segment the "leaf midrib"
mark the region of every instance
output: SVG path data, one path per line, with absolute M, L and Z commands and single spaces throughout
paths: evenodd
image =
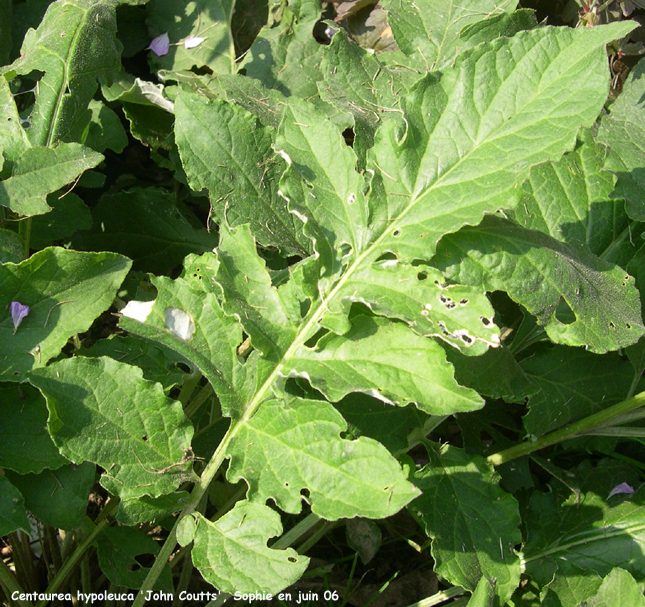
M 609 532 L 604 528 L 596 528 L 591 531 L 595 533 L 595 537 L 588 538 L 589 533 L 583 535 L 578 539 L 566 544 L 558 545 L 550 549 L 548 549 L 524 559 L 522 563 L 527 564 L 533 561 L 547 557 L 560 552 L 565 552 L 582 545 L 587 546 L 591 543 L 601 541 L 605 542 L 610 538 L 618 537 L 625 535 L 631 538 L 633 533 L 634 534 L 645 530 L 645 523 L 642 523 L 634 525 L 615 528 Z

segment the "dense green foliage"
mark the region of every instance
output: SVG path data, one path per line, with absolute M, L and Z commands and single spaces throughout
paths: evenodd
M 378 553 L 389 518 L 403 511 L 415 529 L 408 538 L 444 586 L 426 605 L 514 606 L 645 605 L 644 403 L 645 330 L 640 301 L 645 288 L 645 62 L 635 64 L 618 99 L 610 98 L 610 63 L 636 47 L 626 7 L 593 21 L 580 12 L 581 28 L 546 26 L 512 0 L 408 0 L 337 8 L 313 0 L 271 1 L 267 13 L 250 1 L 180 0 L 0 0 L 0 311 L 0 531 L 13 552 L 0 566 L 0 585 L 7 605 L 47 604 L 24 593 L 131 590 L 135 607 L 154 589 L 170 592 L 207 587 L 221 593 L 212 606 L 237 593 L 277 594 L 316 572 L 311 550 L 335 527 L 346 526 L 345 549 L 367 563 Z M 343 594 L 329 588 L 319 596 L 346 603 L 358 589 L 352 568 Z M 35 535 L 46 566 L 45 574 L 35 571 L 26 533 Z

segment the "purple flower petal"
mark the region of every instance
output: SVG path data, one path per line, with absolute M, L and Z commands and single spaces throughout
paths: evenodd
M 30 310 L 29 306 L 13 301 L 10 305 L 11 318 L 13 322 L 14 328 L 14 335 L 16 331 L 24 318 L 28 315 Z
M 184 45 L 186 49 L 191 49 L 196 47 L 200 45 L 205 39 L 206 38 L 201 37 L 190 37 L 192 38 L 188 38 L 184 41 Z
M 154 52 L 158 56 L 162 56 L 167 54 L 169 50 L 169 38 L 168 33 L 164 33 L 159 36 L 155 37 L 148 48 Z
M 608 499 L 615 495 L 620 494 L 630 494 L 634 493 L 634 489 L 630 485 L 625 482 L 623 482 L 612 489 L 608 497 Z

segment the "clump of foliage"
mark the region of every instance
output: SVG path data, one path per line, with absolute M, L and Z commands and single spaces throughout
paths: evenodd
M 231 1 L 1 0 L 0 5 L 0 201 L 3 223 L 0 233 L 0 434 L 0 535 L 6 536 L 7 555 L 0 564 L 0 585 L 7 604 L 47 604 L 47 598 L 28 594 L 131 590 L 134 607 L 144 604 L 149 591 L 179 592 L 199 588 L 219 593 L 212 606 L 235 594 L 276 595 L 313 575 L 309 554 L 339 524 L 346 525 L 346 548 L 367 563 L 378 553 L 388 518 L 406 510 L 416 529 L 408 538 L 444 586 L 424 603 L 481 606 L 530 605 L 643 605 L 645 522 L 643 472 L 645 333 L 641 307 L 645 262 L 645 63 L 635 64 L 618 99 L 608 105 L 611 80 L 606 48 L 626 48 L 637 24 L 620 16 L 579 28 L 546 26 L 512 0 L 408 1 L 340 5 L 336 14 L 317 0 L 272 1 L 267 8 Z M 349 602 L 357 594 L 356 557 L 344 593 L 326 586 L 325 599 Z

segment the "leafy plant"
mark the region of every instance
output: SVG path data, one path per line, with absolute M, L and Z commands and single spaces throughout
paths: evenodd
M 35 30 L 0 24 L 0 34 L 25 37 L 18 55 L 1 70 L 0 101 L 8 127 L 0 131 L 1 284 L 0 361 L 2 408 L 0 528 L 11 544 L 13 569 L 0 563 L 0 581 L 7 603 L 45 605 L 48 599 L 29 592 L 88 594 L 104 588 L 91 580 L 98 570 L 137 607 L 154 591 L 174 592 L 176 603 L 190 586 L 194 568 L 220 594 L 211 604 L 250 593 L 268 601 L 297 584 L 311 565 L 307 552 L 341 522 L 349 520 L 347 545 L 367 563 L 383 542 L 377 523 L 406 509 L 423 544 L 407 538 L 422 554 L 430 547 L 433 571 L 450 587 L 423 598 L 428 606 L 457 596 L 454 605 L 608 604 L 613 592 L 641 600 L 645 569 L 638 555 L 643 549 L 642 426 L 645 327 L 641 310 L 643 212 L 638 194 L 645 158 L 640 140 L 643 63 L 636 64 L 620 98 L 606 109 L 610 83 L 606 46 L 635 30 L 630 20 L 578 29 L 544 26 L 515 2 L 384 3 L 397 50 L 367 51 L 329 20 L 317 0 L 271 3 L 267 22 L 248 49 L 235 19 L 252 4 L 59 0 L 50 3 Z M 51 566 L 40 581 L 22 532 L 30 533 L 28 511 L 39 519 L 43 557 Z M 322 597 L 350 601 L 357 557 L 342 596 L 328 588 Z M 140 67 L 147 52 L 150 82 L 124 71 Z M 3 3 L 0 9 L 19 15 L 26 5 Z M 136 39 L 144 21 L 151 38 Z M 64 529 L 62 548 L 53 529 Z

